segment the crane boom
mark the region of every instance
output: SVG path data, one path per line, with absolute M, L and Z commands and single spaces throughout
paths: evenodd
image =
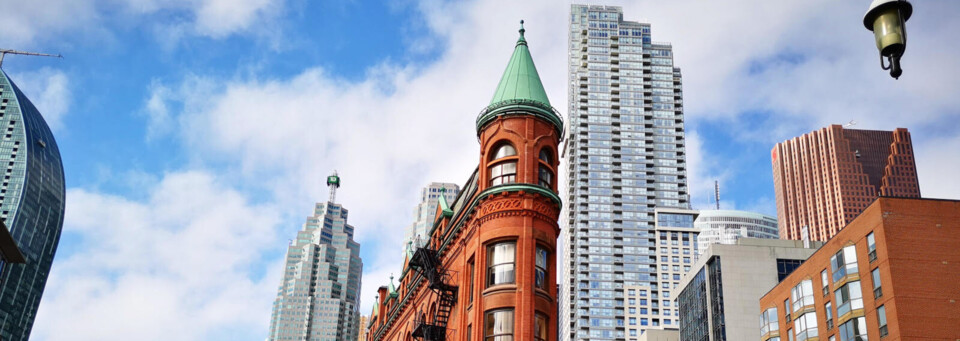
M 9 49 L 0 49 L 0 65 L 1 67 L 5 55 L 8 54 L 26 55 L 33 56 L 42 56 L 62 58 L 64 57 L 60 54 L 51 54 L 32 52 L 28 52 Z

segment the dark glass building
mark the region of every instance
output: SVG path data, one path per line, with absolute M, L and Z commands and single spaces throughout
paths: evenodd
M 0 269 L 0 340 L 15 341 L 28 339 L 58 244 L 62 227 L 65 202 L 65 186 L 63 168 L 58 147 L 51 131 L 38 110 L 4 72 L 0 70 L 0 124 L 5 128 L 0 139 L 0 159 L 5 170 L 0 187 L 0 218 L 8 228 L 25 261 L 24 264 L 6 263 Z

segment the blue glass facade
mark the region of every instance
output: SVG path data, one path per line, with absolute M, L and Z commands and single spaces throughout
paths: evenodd
M 58 147 L 51 131 L 40 113 L 4 72 L 0 71 L 0 125 L 4 130 L 0 139 L 0 165 L 5 171 L 0 188 L 0 217 L 9 228 L 10 232 L 26 259 L 26 264 L 5 264 L 0 271 L 0 339 L 7 341 L 27 340 L 29 336 L 57 247 L 62 229 L 65 200 L 65 186 L 63 169 Z

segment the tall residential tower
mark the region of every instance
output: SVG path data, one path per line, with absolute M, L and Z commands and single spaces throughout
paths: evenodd
M 357 340 L 360 328 L 359 295 L 361 285 L 362 263 L 359 253 L 360 245 L 353 240 L 354 227 L 347 223 L 348 211 L 335 202 L 335 191 L 340 185 L 340 177 L 335 173 L 326 179 L 331 195 L 328 202 L 315 204 L 314 215 L 309 217 L 288 248 L 283 278 L 278 290 L 271 317 L 269 340 L 325 340 L 336 341 Z
M 650 307 L 670 301 L 674 290 L 658 285 L 658 238 L 655 228 L 657 208 L 689 209 L 685 156 L 681 82 L 680 69 L 674 66 L 671 44 L 653 42 L 649 24 L 623 20 L 622 8 L 612 6 L 572 5 L 569 20 L 569 120 L 565 156 L 568 166 L 567 201 L 564 207 L 563 252 L 565 267 L 560 293 L 562 339 L 616 340 L 628 339 L 624 322 L 624 286 L 642 287 L 658 301 L 648 301 Z M 668 321 L 675 326 L 676 315 L 663 315 L 639 330 L 662 328 Z
M 58 244 L 62 227 L 65 201 L 65 190 L 64 175 L 58 146 L 51 131 L 38 110 L 4 72 L 0 70 L 0 122 L 7 128 L 0 139 L 0 154 L 5 160 L 6 173 L 0 185 L 0 218 L 9 230 L 24 259 L 24 264 L 6 263 L 0 269 L 0 340 L 9 341 L 27 340 L 29 336 Z
M 826 241 L 857 216 L 878 197 L 920 198 L 920 193 L 910 134 L 905 128 L 888 131 L 846 129 L 839 125 L 833 125 L 775 145 L 771 153 L 781 239 L 802 239 L 806 227 L 810 240 Z
M 451 183 L 443 183 L 433 182 L 421 190 L 421 197 L 420 202 L 414 210 L 415 220 L 408 229 L 404 238 L 403 248 L 403 252 L 418 239 L 426 239 L 428 236 L 435 220 L 438 203 L 441 196 L 448 202 L 453 202 L 457 196 L 460 189 L 458 185 Z

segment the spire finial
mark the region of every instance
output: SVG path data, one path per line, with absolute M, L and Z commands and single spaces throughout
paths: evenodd
M 525 36 L 524 38 L 525 28 L 523 27 L 524 21 L 525 20 L 522 20 L 520 21 L 521 27 L 519 30 L 520 36 L 517 42 L 517 45 L 526 45 Z

